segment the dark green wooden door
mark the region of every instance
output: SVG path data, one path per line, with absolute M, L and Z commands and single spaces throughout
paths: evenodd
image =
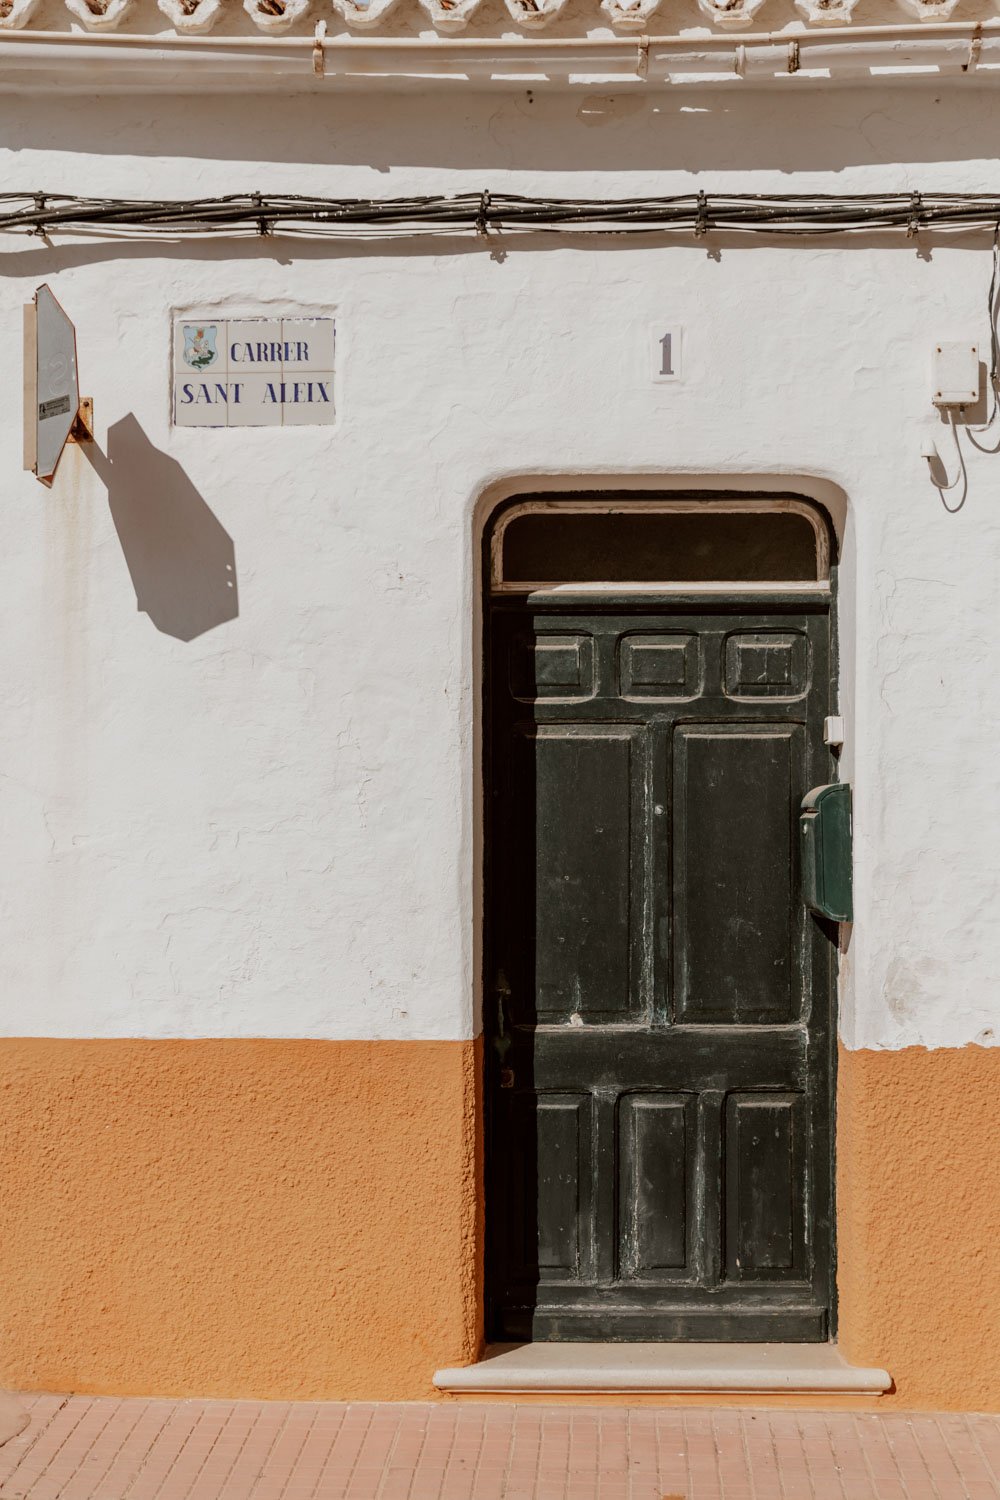
M 801 796 L 833 774 L 821 732 L 831 693 L 828 601 L 791 596 L 725 608 L 681 600 L 594 602 L 552 595 L 550 604 L 497 597 L 489 621 L 486 1009 L 488 1333 L 493 1339 L 823 1340 L 831 1335 L 831 1028 L 833 957 L 830 935 L 803 908 L 798 891 L 797 816 Z

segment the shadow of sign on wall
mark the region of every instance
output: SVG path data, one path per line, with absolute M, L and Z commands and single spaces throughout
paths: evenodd
M 239 615 L 234 542 L 176 460 L 154 446 L 132 413 L 109 428 L 107 454 L 93 453 L 90 458 L 107 487 L 110 511 L 135 591 L 138 609 L 146 613 L 158 631 L 187 642 Z

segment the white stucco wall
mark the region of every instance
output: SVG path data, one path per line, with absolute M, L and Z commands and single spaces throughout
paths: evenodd
M 266 242 L 0 242 L 0 317 L 10 379 L 0 434 L 6 532 L 0 562 L 7 631 L 0 663 L 0 925 L 4 1034 L 460 1038 L 474 1029 L 475 515 L 483 490 L 508 478 L 811 476 L 848 497 L 842 603 L 848 771 L 856 786 L 856 922 L 843 968 L 842 1031 L 850 1046 L 952 1045 L 1000 1039 L 996 730 L 1000 714 L 1000 457 L 968 451 L 968 504 L 949 516 L 929 482 L 920 442 L 947 436 L 928 404 L 928 347 L 938 338 L 985 339 L 989 241 L 718 244 L 547 240 L 494 257 L 481 245 Z M 689 189 L 858 191 L 995 187 L 996 96 L 951 89 L 652 97 L 620 102 L 573 96 L 295 101 L 128 100 L 0 102 L 3 185 L 137 196 L 189 196 L 246 189 L 385 194 L 486 187 L 592 196 Z M 196 305 L 336 314 L 338 422 L 333 429 L 185 431 L 168 426 L 171 310 Z M 78 325 L 82 388 L 96 400 L 97 453 L 70 450 L 51 493 L 21 472 L 20 304 L 46 279 Z M 649 324 L 684 325 L 684 382 L 661 386 L 648 379 Z

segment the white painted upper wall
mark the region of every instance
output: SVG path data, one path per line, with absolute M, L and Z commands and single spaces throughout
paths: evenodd
M 841 590 L 848 771 L 856 786 L 856 920 L 844 969 L 841 1029 L 850 1046 L 951 1045 L 1000 1039 L 997 727 L 1000 722 L 1000 457 L 966 447 L 970 497 L 958 515 L 945 514 L 919 449 L 930 434 L 955 462 L 928 399 L 928 349 L 937 338 L 987 339 L 988 236 L 959 244 L 558 241 L 508 244 L 500 257 L 479 243 L 360 244 L 271 241 L 0 243 L 0 324 L 11 373 L 19 369 L 21 303 L 46 279 L 77 323 L 82 389 L 96 400 L 97 451 L 70 450 L 51 493 L 21 472 L 21 414 L 12 373 L 0 436 L 6 534 L 0 561 L 7 632 L 0 664 L 0 922 L 5 1034 L 176 1036 L 461 1037 L 475 1029 L 476 506 L 487 487 L 523 476 L 634 481 L 813 475 L 848 497 Z M 597 197 L 694 189 L 834 191 L 995 188 L 996 96 L 953 88 L 893 92 L 634 100 L 541 96 L 440 101 L 367 97 L 274 103 L 200 100 L 2 101 L 3 185 L 153 198 L 251 189 L 386 194 L 483 187 Z M 171 312 L 216 304 L 234 312 L 331 312 L 337 317 L 337 424 L 330 429 L 195 431 L 169 427 Z M 648 379 L 649 324 L 658 320 L 685 327 L 685 380 L 672 386 Z

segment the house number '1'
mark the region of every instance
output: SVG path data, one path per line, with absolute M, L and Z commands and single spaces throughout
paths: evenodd
M 672 376 L 674 372 L 672 364 L 672 347 L 673 335 L 669 331 L 661 338 L 660 343 L 662 351 L 662 360 L 659 374 L 663 376 Z
M 681 380 L 681 329 L 677 326 L 666 328 L 661 324 L 653 327 L 650 332 L 652 362 L 651 375 L 653 380 L 659 382 Z

